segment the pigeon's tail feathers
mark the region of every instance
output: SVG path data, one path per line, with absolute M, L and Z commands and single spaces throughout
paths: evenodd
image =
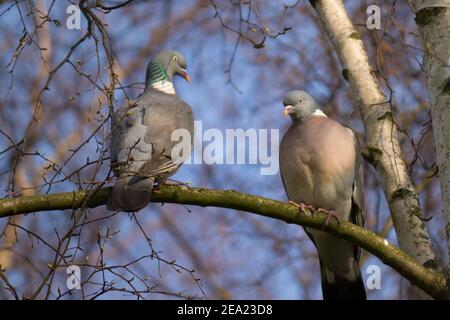
M 107 203 L 107 207 L 109 210 L 116 211 L 135 212 L 145 207 L 149 204 L 154 183 L 154 179 L 150 178 L 136 177 L 123 177 L 118 179 L 109 195 Z
M 325 267 L 321 261 L 321 268 L 322 291 L 324 300 L 366 300 L 367 298 L 363 280 L 357 261 L 355 259 L 351 274 L 347 275 L 344 277 L 332 272 Z

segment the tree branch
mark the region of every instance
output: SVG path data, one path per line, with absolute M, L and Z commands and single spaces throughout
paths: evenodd
M 185 204 L 206 207 L 219 207 L 240 210 L 284 221 L 288 223 L 316 229 L 322 229 L 326 218 L 324 214 L 311 215 L 310 210 L 301 215 L 297 207 L 278 201 L 242 193 L 232 190 L 218 190 L 164 185 L 158 190 L 154 190 L 152 196 L 152 202 Z M 370 231 L 345 221 L 338 223 L 333 221 L 322 230 L 343 239 L 350 241 L 376 256 L 394 269 L 414 284 L 435 298 L 449 298 L 449 292 L 445 276 L 441 273 L 426 268 L 416 262 L 409 256 L 383 238 Z M 111 188 L 103 188 L 88 197 L 88 192 L 81 191 L 44 195 L 26 196 L 0 200 L 0 218 L 27 213 L 42 211 L 73 209 L 79 208 L 85 204 L 91 208 L 97 207 L 105 204 Z

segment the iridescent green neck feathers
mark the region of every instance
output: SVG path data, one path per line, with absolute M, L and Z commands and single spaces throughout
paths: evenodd
M 146 76 L 146 80 L 145 91 L 150 87 L 169 94 L 175 94 L 175 92 L 172 81 L 169 77 L 163 64 L 159 62 L 151 62 L 148 66 Z

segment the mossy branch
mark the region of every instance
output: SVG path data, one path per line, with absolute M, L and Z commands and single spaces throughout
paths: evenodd
M 232 190 L 220 190 L 164 185 L 159 189 L 153 191 L 152 202 L 185 204 L 206 207 L 219 207 L 240 210 L 284 221 L 291 224 L 295 224 L 316 229 L 321 229 L 325 221 L 325 214 L 312 215 L 307 209 L 305 213 L 300 213 L 296 206 L 282 202 L 239 192 Z M 380 259 L 414 284 L 435 298 L 449 298 L 449 290 L 444 274 L 425 267 L 419 264 L 397 247 L 389 243 L 385 239 L 370 231 L 345 221 L 338 223 L 333 221 L 322 230 L 343 239 L 347 240 L 363 248 Z M 16 215 L 42 211 L 73 209 L 79 208 L 85 204 L 91 208 L 97 207 L 105 204 L 111 188 L 103 188 L 88 197 L 88 192 L 82 191 L 60 193 L 45 195 L 25 196 L 0 200 L 0 218 Z

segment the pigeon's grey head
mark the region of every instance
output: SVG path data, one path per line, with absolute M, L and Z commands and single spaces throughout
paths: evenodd
M 148 66 L 147 71 L 147 82 L 152 82 L 168 80 L 172 82 L 174 75 L 179 75 L 189 82 L 190 78 L 186 70 L 187 66 L 186 60 L 179 52 L 172 50 L 167 50 L 159 53 L 151 60 Z
M 323 114 L 312 96 L 310 96 L 307 92 L 300 90 L 295 90 L 287 93 L 283 99 L 284 111 L 284 115 L 286 116 L 290 115 L 293 120 L 302 120 L 308 116 L 313 115 L 319 113 Z

